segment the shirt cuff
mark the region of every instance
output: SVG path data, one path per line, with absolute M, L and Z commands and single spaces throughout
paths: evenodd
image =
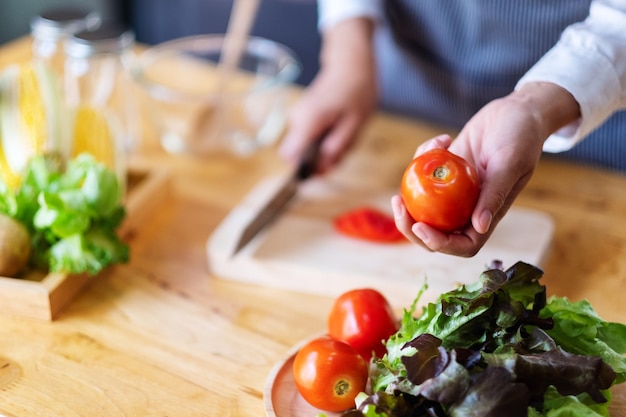
M 578 120 L 564 127 L 550 136 L 544 144 L 544 150 L 548 152 L 561 152 L 571 148 L 598 127 L 616 111 L 624 105 L 624 100 L 620 93 L 624 90 L 621 81 L 623 69 L 618 66 L 624 62 L 618 39 L 609 34 L 610 42 L 604 42 L 597 30 L 589 30 L 591 26 L 596 26 L 598 22 L 587 22 L 569 27 L 565 30 L 559 42 L 538 61 L 520 80 L 515 87 L 516 90 L 526 83 L 540 81 L 553 83 L 562 87 L 572 94 L 580 106 L 581 116 Z
M 619 91 L 620 87 L 619 81 L 605 57 L 592 50 L 578 50 L 560 47 L 556 47 L 550 51 L 532 68 L 527 72 L 517 84 L 516 89 L 529 82 L 551 82 L 570 92 L 580 106 L 581 116 L 578 120 L 568 125 L 551 135 L 545 145 L 544 150 L 551 152 L 559 152 L 569 149 L 589 134 L 610 116 L 615 111 L 615 91 Z
M 347 19 L 364 17 L 369 18 L 375 21 L 381 21 L 383 16 L 382 5 L 381 0 L 318 0 L 318 28 L 321 32 Z

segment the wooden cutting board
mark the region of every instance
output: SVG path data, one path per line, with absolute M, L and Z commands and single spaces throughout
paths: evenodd
M 333 229 L 332 221 L 335 216 L 359 206 L 371 205 L 391 214 L 390 197 L 396 192 L 384 182 L 349 183 L 340 175 L 312 179 L 302 184 L 296 197 L 279 217 L 268 226 L 237 254 L 233 255 L 234 247 L 243 229 L 284 181 L 286 176 L 279 175 L 262 180 L 235 209 L 231 211 L 208 239 L 207 250 L 209 269 L 217 277 L 284 289 L 334 297 L 350 289 L 361 287 L 373 287 L 385 294 L 396 309 L 410 306 L 426 279 L 429 287 L 421 302 L 433 301 L 441 292 L 449 291 L 458 284 L 477 281 L 479 275 L 492 260 L 501 260 L 506 268 L 519 260 L 540 266 L 549 247 L 554 228 L 552 219 L 544 213 L 520 207 L 513 207 L 501 222 L 488 242 L 474 258 L 463 258 L 431 252 L 408 242 L 390 244 L 372 243 L 343 236 Z

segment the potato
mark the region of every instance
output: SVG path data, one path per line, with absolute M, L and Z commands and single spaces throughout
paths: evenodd
M 15 277 L 23 270 L 28 262 L 31 251 L 31 245 L 30 236 L 25 226 L 16 220 L 4 214 L 0 214 L 0 276 Z

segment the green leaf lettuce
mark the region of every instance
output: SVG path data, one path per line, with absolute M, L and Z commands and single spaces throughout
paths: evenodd
M 20 187 L 13 191 L 0 182 L 0 211 L 5 213 L 23 223 L 30 232 L 33 248 L 31 263 L 36 267 L 59 272 L 96 274 L 108 265 L 129 261 L 129 247 L 117 237 L 116 231 L 126 214 L 122 201 L 123 188 L 115 173 L 88 154 L 81 154 L 69 162 L 65 171 L 55 159 L 41 155 L 32 158 L 26 170 Z

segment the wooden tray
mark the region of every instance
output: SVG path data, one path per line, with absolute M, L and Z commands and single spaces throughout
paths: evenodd
M 21 278 L 0 277 L 0 314 L 4 314 L 34 318 L 50 321 L 54 319 L 57 314 L 87 284 L 95 278 L 87 274 L 46 273 L 39 271 L 34 271 Z M 127 186 L 128 190 L 125 203 L 127 214 L 119 230 L 120 237 L 126 236 L 139 227 L 166 196 L 169 190 L 169 174 L 164 171 L 149 171 L 145 169 L 131 168 L 128 173 Z

